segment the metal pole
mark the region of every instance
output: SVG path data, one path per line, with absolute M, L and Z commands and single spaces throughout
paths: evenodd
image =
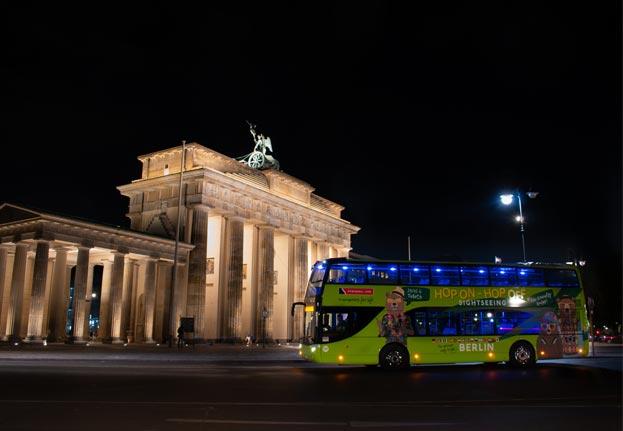
M 174 254 L 172 276 L 171 286 L 169 298 L 169 320 L 168 324 L 169 342 L 169 347 L 172 348 L 173 330 L 173 318 L 174 308 L 173 310 L 174 293 L 176 289 L 177 267 L 177 263 L 179 240 L 182 206 L 182 197 L 183 175 L 185 164 L 185 140 L 183 140 L 182 144 L 181 165 L 180 170 L 178 198 L 178 208 L 176 232 Z
M 517 191 L 518 202 L 519 206 L 520 220 L 520 226 L 522 242 L 523 259 L 523 263 L 527 261 L 526 254 L 525 240 L 524 229 L 523 217 L 521 199 L 521 193 Z
M 411 249 L 410 236 L 408 236 L 408 260 L 411 261 Z

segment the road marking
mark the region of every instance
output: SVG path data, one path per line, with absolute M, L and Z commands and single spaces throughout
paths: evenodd
M 235 407 L 244 406 L 273 407 L 368 407 L 374 406 L 385 407 L 472 407 L 476 404 L 489 405 L 493 407 L 513 407 L 520 406 L 524 408 L 543 408 L 556 407 L 560 408 L 620 406 L 620 403 L 610 404 L 585 404 L 591 402 L 612 400 L 619 401 L 617 395 L 604 395 L 583 399 L 576 397 L 528 398 L 457 400 L 403 401 L 365 401 L 343 402 L 312 401 L 304 402 L 244 402 L 210 401 L 138 401 L 67 399 L 63 400 L 53 399 L 0 399 L 0 403 L 48 404 L 99 404 L 145 406 L 159 405 L 166 406 L 228 406 Z M 533 402 L 544 402 L 546 401 L 568 402 L 564 404 L 521 404 Z
M 295 426 L 319 426 L 326 427 L 328 426 L 357 428 L 400 427 L 435 426 L 449 426 L 458 425 L 458 423 L 446 422 L 377 422 L 369 421 L 331 422 L 284 421 L 247 420 L 208 419 L 196 419 L 174 418 L 167 418 L 165 422 L 182 423 L 198 423 L 221 424 L 256 425 Z
M 266 421 L 240 420 L 198 419 L 168 418 L 165 422 L 188 423 L 201 423 L 224 424 L 233 424 L 256 425 L 285 425 L 289 426 L 296 425 L 329 426 L 337 426 L 341 427 L 348 426 L 348 422 L 312 422 L 290 421 Z
M 378 422 L 356 421 L 349 422 L 350 427 L 355 428 L 376 428 L 380 427 L 384 428 L 391 427 L 412 427 L 425 426 L 429 427 L 434 426 L 452 426 L 457 425 L 460 423 L 452 422 Z

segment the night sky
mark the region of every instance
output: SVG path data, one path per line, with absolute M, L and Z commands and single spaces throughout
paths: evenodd
M 621 322 L 621 114 L 620 11 L 616 2 L 552 3 L 500 2 L 453 5 L 446 2 L 409 6 L 384 2 L 327 4 L 295 2 L 212 5 L 202 1 L 202 8 L 183 7 L 175 2 L 154 2 L 150 5 L 96 8 L 89 2 L 66 7 L 6 1 L 0 7 L 0 140 L 3 149 L 0 200 L 127 227 L 127 200 L 114 188 L 140 177 L 139 155 L 194 141 L 234 158 L 249 153 L 254 146 L 245 119 L 254 122 L 271 140 L 282 170 L 315 186 L 317 194 L 345 205 L 344 217 L 362 229 L 352 242 L 355 252 L 391 259 L 407 259 L 407 236 L 411 235 L 413 259 L 446 258 L 491 261 L 498 255 L 508 262 L 521 260 L 521 241 L 515 208 L 503 207 L 497 197 L 503 190 L 540 191 L 537 200 L 524 199 L 528 260 L 561 262 L 576 257 L 586 259 L 585 280 L 589 294 L 596 297 L 598 317 Z

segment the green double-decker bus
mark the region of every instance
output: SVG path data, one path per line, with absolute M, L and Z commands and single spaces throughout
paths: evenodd
M 296 305 L 304 306 L 304 334 L 300 354 L 306 359 L 320 363 L 378 365 L 387 368 L 403 368 L 410 365 L 473 362 L 507 362 L 515 366 L 526 367 L 533 365 L 537 360 L 588 355 L 589 327 L 580 275 L 576 268 L 568 265 L 366 261 L 337 258 L 315 263 L 311 274 L 304 303 L 293 304 L 293 314 Z

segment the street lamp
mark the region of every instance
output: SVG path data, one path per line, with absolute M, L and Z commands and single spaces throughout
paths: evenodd
M 515 220 L 520 223 L 520 228 L 522 241 L 523 263 L 527 261 L 526 255 L 525 238 L 524 219 L 522 210 L 521 193 L 519 191 L 514 194 L 504 194 L 500 195 L 500 199 L 502 203 L 507 206 L 511 205 L 513 203 L 514 197 L 518 197 L 517 198 L 519 209 L 519 216 L 516 217 Z M 526 194 L 531 200 L 537 197 L 539 193 L 531 191 L 526 193 Z

